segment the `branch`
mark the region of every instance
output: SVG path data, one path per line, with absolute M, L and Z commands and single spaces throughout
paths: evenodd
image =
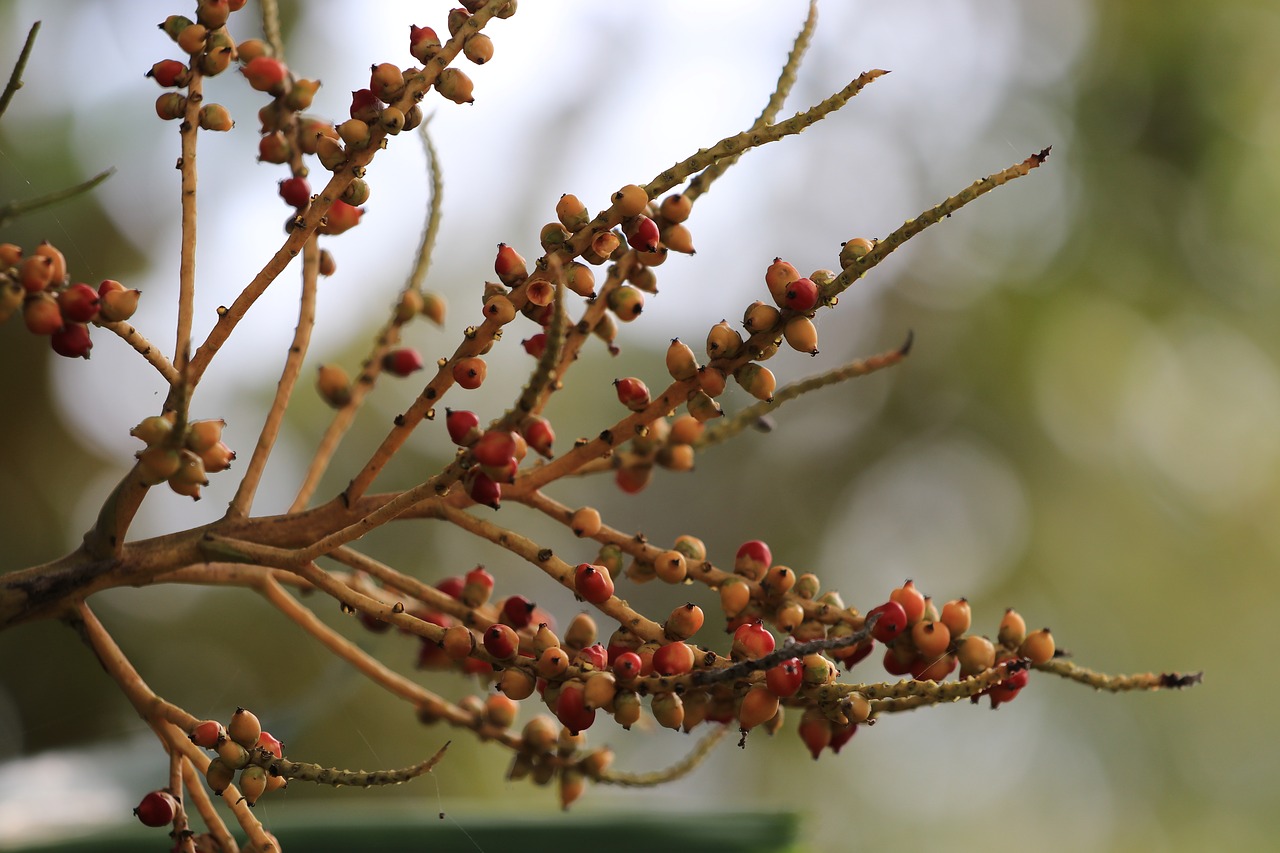
M 78 184 L 29 200 L 9 202 L 0 206 L 0 226 L 4 226 L 11 220 L 41 208 L 46 207 L 90 191 L 115 173 L 115 167 L 110 167 L 91 178 Z

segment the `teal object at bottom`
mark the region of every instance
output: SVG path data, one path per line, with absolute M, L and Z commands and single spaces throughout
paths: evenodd
M 619 853 L 779 853 L 795 849 L 798 822 L 795 815 L 751 813 L 702 815 L 690 814 L 555 815 L 488 818 L 474 814 L 458 817 L 377 809 L 355 811 L 304 808 L 278 809 L 268 828 L 277 835 L 286 853 L 352 853 L 359 850 L 386 853 L 494 853 L 507 850 L 522 853 L 560 853 L 597 850 Z M 138 829 L 108 831 L 55 844 L 20 848 L 25 853 L 140 853 L 170 849 L 162 831 Z

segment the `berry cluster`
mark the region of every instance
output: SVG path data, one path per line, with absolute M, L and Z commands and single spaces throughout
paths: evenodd
M 131 430 L 130 434 L 144 442 L 148 446 L 136 454 L 138 470 L 144 483 L 149 486 L 167 482 L 175 493 L 199 500 L 201 487 L 208 484 L 207 475 L 227 470 L 237 455 L 221 440 L 225 421 L 220 419 L 191 421 L 182 428 L 176 426 L 177 414 L 172 412 L 146 418 Z
M 20 309 L 25 326 L 32 334 L 48 337 L 52 348 L 59 355 L 72 358 L 89 358 L 92 345 L 88 325 L 128 321 L 136 309 L 140 293 L 113 280 L 103 280 L 96 289 L 85 283 L 71 283 L 64 254 L 48 241 L 39 244 L 29 255 L 25 255 L 21 247 L 11 243 L 0 243 L 0 324 Z

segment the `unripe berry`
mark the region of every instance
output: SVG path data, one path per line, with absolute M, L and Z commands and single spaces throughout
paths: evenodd
M 862 238 L 854 238 L 843 244 L 839 256 L 839 260 L 842 268 L 848 267 L 867 255 L 874 247 L 872 241 Z
M 341 194 L 340 199 L 347 204 L 355 206 L 361 205 L 368 201 L 370 194 L 370 189 L 368 183 L 362 179 L 356 177 L 347 186 Z
M 613 208 L 620 217 L 625 218 L 634 217 L 644 212 L 649 200 L 643 189 L 636 185 L 630 184 L 623 187 L 612 196 Z
M 545 679 L 554 679 L 562 676 L 567 669 L 570 661 L 568 653 L 559 647 L 545 649 L 538 658 L 537 669 L 539 676 Z
M 946 624 L 953 638 L 958 638 L 968 630 L 971 624 L 971 608 L 965 597 L 946 602 L 941 610 L 940 621 Z
M 603 567 L 585 563 L 578 565 L 575 571 L 575 588 L 579 596 L 593 604 L 599 605 L 612 598 L 614 591 L 614 585 L 607 569 Z
M 1005 613 L 1000 624 L 998 632 L 998 640 L 1001 645 L 1010 648 L 1017 648 L 1023 641 L 1026 636 L 1026 628 L 1025 619 L 1012 608 L 1008 608 Z
M 700 423 L 723 416 L 723 410 L 719 403 L 710 397 L 705 391 L 701 389 L 690 394 L 686 401 L 686 407 L 688 414 L 694 418 Z
M 719 591 L 722 610 L 727 618 L 734 619 L 746 609 L 751 600 L 751 589 L 749 585 L 736 578 L 730 578 L 722 584 Z
M 178 30 L 174 37 L 180 49 L 189 54 L 197 54 L 204 50 L 208 34 L 208 28 L 201 24 L 195 23 L 190 23 Z
M 166 92 L 158 97 L 155 104 L 156 115 L 163 120 L 174 120 L 184 117 L 187 101 L 185 97 L 175 92 Z
M 617 691 L 615 676 L 609 672 L 596 672 L 589 675 L 584 682 L 583 695 L 585 707 L 592 711 L 603 708 L 607 710 L 611 708 Z
M 235 768 L 231 767 L 220 758 L 213 758 L 207 768 L 205 775 L 210 788 L 214 794 L 219 795 L 233 782 Z
M 359 118 L 352 118 L 338 125 L 337 130 L 340 137 L 348 150 L 355 150 L 367 146 L 371 136 L 371 129 L 369 123 Z
M 426 64 L 435 54 L 442 45 L 434 29 L 427 27 L 410 26 L 410 53 L 419 63 Z
M 46 255 L 40 254 L 34 254 L 19 263 L 19 279 L 25 291 L 33 293 L 42 291 L 51 285 L 55 286 L 59 283 L 55 278 L 56 267 L 53 259 Z
M 469 607 L 479 607 L 488 601 L 495 584 L 494 577 L 482 566 L 476 566 L 465 575 L 463 587 L 460 594 L 460 600 Z
M 261 39 L 253 38 L 246 39 L 238 43 L 237 50 L 238 59 L 242 64 L 246 64 L 259 56 L 266 56 L 271 54 L 271 49 L 267 42 Z
M 640 411 L 646 408 L 650 402 L 650 392 L 646 385 L 639 379 L 632 377 L 613 380 L 618 399 L 632 411 Z
M 298 79 L 293 82 L 284 98 L 284 104 L 286 108 L 294 112 L 300 112 L 311 108 L 316 94 L 321 84 L 319 80 L 305 79 Z M 310 150 L 305 153 L 315 153 Z
M 229 738 L 219 742 L 215 749 L 221 762 L 232 770 L 237 770 L 249 764 L 250 755 L 247 748 L 233 740 Z
M 682 698 L 674 693 L 664 693 L 653 696 L 651 710 L 658 723 L 664 727 L 675 730 L 680 728 L 684 720 L 684 708 Z
M 970 635 L 961 640 L 957 648 L 957 657 L 959 661 L 962 678 L 979 674 L 994 666 L 996 654 L 994 645 L 985 637 L 974 635 Z
M 482 33 L 473 33 L 463 44 L 463 52 L 466 58 L 477 65 L 481 65 L 491 60 L 494 52 L 492 40 L 486 35 Z
M 767 368 L 752 362 L 747 362 L 737 368 L 733 373 L 740 386 L 750 394 L 760 400 L 766 402 L 772 401 L 776 384 L 776 380 L 772 372 Z
M 774 621 L 779 631 L 786 633 L 793 633 L 798 629 L 805 618 L 804 608 L 796 602 L 788 602 L 778 607 L 774 615 Z
M 673 338 L 667 350 L 665 358 L 667 370 L 675 381 L 683 381 L 694 378 L 698 372 L 698 365 L 692 349 L 677 338 Z
M 659 211 L 661 216 L 667 221 L 674 224 L 684 222 L 691 213 L 692 201 L 685 194 L 673 194 L 662 200 Z
M 459 104 L 468 104 L 474 102 L 473 91 L 473 82 L 464 72 L 452 67 L 447 67 L 440 72 L 434 84 L 437 91 L 445 98 Z
M 202 129 L 214 132 L 228 132 L 234 127 L 234 122 L 229 111 L 225 106 L 215 103 L 210 103 L 202 106 L 198 114 L 198 124 Z
M 257 716 L 243 708 L 238 708 L 227 725 L 227 734 L 230 739 L 246 748 L 251 748 L 255 746 L 262 732 L 262 728 Z
M 359 224 L 361 218 L 364 214 L 364 209 L 352 206 L 339 199 L 334 201 L 326 215 L 315 233 L 326 235 L 336 235 L 344 233 Z
M 483 359 L 477 356 L 470 356 L 458 360 L 452 367 L 452 374 L 455 382 L 464 389 L 473 390 L 480 387 L 486 378 L 487 366 Z
M 748 731 L 760 724 L 772 718 L 778 713 L 779 705 L 778 696 L 763 686 L 754 686 L 743 695 L 738 713 L 740 728 L 744 731 Z
M 931 681 L 940 682 L 946 679 L 956 667 L 957 659 L 955 655 L 949 653 L 945 653 L 938 656 L 932 657 L 923 656 L 918 658 L 912 667 L 911 673 L 915 679 L 922 681 Z M 940 625 L 942 623 L 927 623 Z
M 501 729 L 509 728 L 515 721 L 518 709 L 518 705 L 509 697 L 501 693 L 493 693 L 486 698 L 483 710 L 483 718 L 488 724 Z
M 186 17 L 181 15 L 170 15 L 158 27 L 164 31 L 170 38 L 176 40 L 180 33 L 195 22 Z
M 799 272 L 792 264 L 779 258 L 775 258 L 765 272 L 765 282 L 776 304 L 783 305 L 787 288 L 790 284 L 800 278 Z
M 761 580 L 761 586 L 767 595 L 774 596 L 784 595 L 794 587 L 796 582 L 796 573 L 788 567 L 783 565 L 771 566 Z
M 866 617 L 879 616 L 872 630 L 873 638 L 883 643 L 889 643 L 905 630 L 908 625 L 908 621 L 906 612 L 900 603 L 892 600 L 869 610 Z
M 252 765 L 243 769 L 239 775 L 238 786 L 247 805 L 253 807 L 266 790 L 268 778 L 264 768 L 257 765 Z
M 742 339 L 739 333 L 723 320 L 711 327 L 707 337 L 706 346 L 708 357 L 713 358 L 733 358 L 741 349 Z
M 639 720 L 642 706 L 639 696 L 633 692 L 627 691 L 616 693 L 614 700 L 614 720 L 627 731 Z
M 667 637 L 676 640 L 686 640 L 698 632 L 704 624 L 704 614 L 701 608 L 691 603 L 687 603 L 674 609 L 664 624 L 664 632 Z
M 677 641 L 662 646 L 654 652 L 652 664 L 654 672 L 666 676 L 682 675 L 692 671 L 695 661 L 695 653 L 692 647 L 683 642 Z
M 574 293 L 585 298 L 592 298 L 596 297 L 594 272 L 589 267 L 579 262 L 575 261 L 568 266 L 565 275 L 565 285 Z
M 52 335 L 64 326 L 64 320 L 61 310 L 55 297 L 48 292 L 30 293 L 26 298 L 23 304 L 23 315 L 24 323 L 30 332 L 37 335 Z
M 777 308 L 760 301 L 756 301 L 749 306 L 745 312 L 743 324 L 747 331 L 752 334 L 774 328 L 780 318 L 780 313 Z
M 240 70 L 252 88 L 258 91 L 275 95 L 282 94 L 285 82 L 288 77 L 288 70 L 284 63 L 277 59 L 266 55 L 260 55 L 243 65 Z
M 445 630 L 441 643 L 441 648 L 448 657 L 453 660 L 462 660 L 468 658 L 475 649 L 476 643 L 473 633 L 466 627 L 462 625 L 453 625 Z
M 907 624 L 914 625 L 923 618 L 925 611 L 925 597 L 915 586 L 913 580 L 907 580 L 902 586 L 891 591 L 889 599 L 901 605 L 906 616 Z
M 342 367 L 332 364 L 326 364 L 318 367 L 316 387 L 321 397 L 333 408 L 341 408 L 347 405 L 351 399 L 350 378 Z
M 643 312 L 644 304 L 644 298 L 642 292 L 630 285 L 622 285 L 608 292 L 606 299 L 607 306 L 617 317 L 620 321 L 629 322 L 633 320 Z
M 158 790 L 146 794 L 138 805 L 133 811 L 143 825 L 150 827 L 159 827 L 167 825 L 173 821 L 177 813 L 177 801 L 168 791 Z
M 736 661 L 748 659 L 755 659 L 765 656 L 774 650 L 776 642 L 772 634 L 766 629 L 761 621 L 757 620 L 740 626 L 735 630 L 731 648 L 731 657 Z
M 940 621 L 922 621 L 916 623 L 912 630 L 912 640 L 919 654 L 928 661 L 943 655 L 950 643 L 950 632 L 946 625 Z
M 817 356 L 817 330 L 813 323 L 807 316 L 798 315 L 790 318 L 786 323 L 783 330 L 784 338 L 790 347 L 798 351 Z
M 1019 646 L 1019 654 L 1030 661 L 1034 665 L 1041 665 L 1053 659 L 1056 649 L 1056 644 L 1049 630 L 1046 628 L 1028 633 Z
M 89 359 L 92 345 L 88 328 L 84 323 L 68 323 L 52 333 L 50 337 L 50 341 L 53 351 L 63 357 Z
M 555 211 L 558 219 L 568 231 L 573 232 L 586 225 L 590 218 L 586 207 L 577 197 L 571 194 L 563 194 L 556 205 Z
M 400 69 L 392 63 L 383 63 L 372 66 L 370 84 L 369 89 L 382 101 L 389 104 L 396 100 L 404 88 L 404 78 Z
M 575 535 L 581 538 L 588 538 L 594 536 L 601 530 L 602 522 L 600 514 L 597 510 L 591 507 L 582 507 L 574 512 L 570 519 L 569 525 Z
M 100 322 L 121 322 L 130 319 L 137 309 L 140 296 L 140 291 L 136 289 L 127 289 L 117 281 L 111 280 L 103 280 L 99 286 L 98 293 L 100 301 L 98 318 Z
M 210 30 L 216 30 L 225 25 L 231 11 L 229 0 L 198 0 L 196 13 L 198 22 Z
M 658 577 L 668 583 L 679 583 L 685 581 L 687 574 L 687 561 L 685 556 L 679 551 L 673 549 L 661 553 L 654 561 L 654 569 Z
M 573 649 L 582 649 L 595 643 L 598 635 L 596 623 L 591 615 L 586 613 L 579 613 L 571 620 L 564 634 L 564 642 L 567 647 Z
M 807 600 L 813 600 L 818 596 L 820 589 L 820 581 L 817 576 L 811 573 L 804 573 L 797 578 L 794 590 L 795 594 L 800 598 Z
M 802 660 L 803 682 L 808 685 L 822 685 L 830 682 L 836 678 L 836 667 L 825 655 L 818 653 L 805 655 Z
M 322 166 L 330 171 L 336 171 L 344 166 L 346 162 L 346 152 L 339 140 L 335 129 L 333 136 L 318 134 L 314 137 L 315 147 L 315 152 Z
M 422 369 L 424 365 L 423 356 L 414 348 L 399 348 L 388 352 L 382 358 L 382 370 L 399 377 L 406 377 Z
M 536 687 L 536 681 L 533 676 L 520 669 L 512 667 L 504 670 L 498 681 L 498 686 L 502 693 L 512 700 L 519 701 L 532 695 Z
M 138 472 L 144 484 L 150 486 L 159 484 L 168 480 L 177 472 L 182 463 L 182 459 L 176 450 L 159 446 L 151 446 L 135 454 L 138 461 Z

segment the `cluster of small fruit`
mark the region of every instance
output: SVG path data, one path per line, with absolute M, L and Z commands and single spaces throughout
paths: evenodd
M 34 334 L 48 337 L 53 350 L 61 356 L 89 358 L 92 345 L 88 324 L 124 321 L 130 318 L 136 309 L 140 293 L 113 280 L 103 280 L 96 289 L 85 283 L 72 283 L 68 277 L 66 261 L 63 253 L 48 241 L 39 244 L 29 255 L 25 255 L 21 247 L 10 243 L 0 244 L 0 323 L 20 309 L 27 329 Z
M 240 10 L 245 4 L 245 0 L 198 0 L 195 21 L 181 15 L 171 15 L 159 26 L 188 56 L 187 62 L 169 59 L 157 61 L 147 73 L 164 89 L 189 89 L 195 74 L 211 77 L 226 71 L 237 57 L 237 45 L 225 27 L 231 13 Z M 201 129 L 224 132 L 235 126 L 229 112 L 223 105 L 212 103 L 202 104 L 195 119 Z M 157 98 L 155 108 L 158 117 L 164 120 L 180 120 L 186 118 L 190 99 L 178 91 L 166 91 Z M 196 102 L 204 100 L 201 93 Z
M 219 419 L 208 419 L 189 422 L 179 435 L 176 427 L 176 413 L 170 412 L 163 415 L 148 416 L 129 432 L 148 446 L 136 454 L 139 472 L 148 486 L 160 484 L 167 481 L 173 492 L 199 500 L 201 488 L 208 484 L 207 474 L 220 472 L 228 468 L 237 455 L 221 440 L 226 421 Z
M 264 730 L 255 714 L 239 707 L 225 727 L 215 720 L 206 720 L 197 724 L 189 734 L 191 741 L 198 746 L 216 753 L 210 762 L 205 775 L 211 790 L 219 796 L 234 780 L 245 802 L 252 808 L 263 794 L 285 787 L 288 781 L 282 776 L 270 774 L 262 764 L 254 762 L 255 756 L 266 759 L 283 757 L 283 743 Z

